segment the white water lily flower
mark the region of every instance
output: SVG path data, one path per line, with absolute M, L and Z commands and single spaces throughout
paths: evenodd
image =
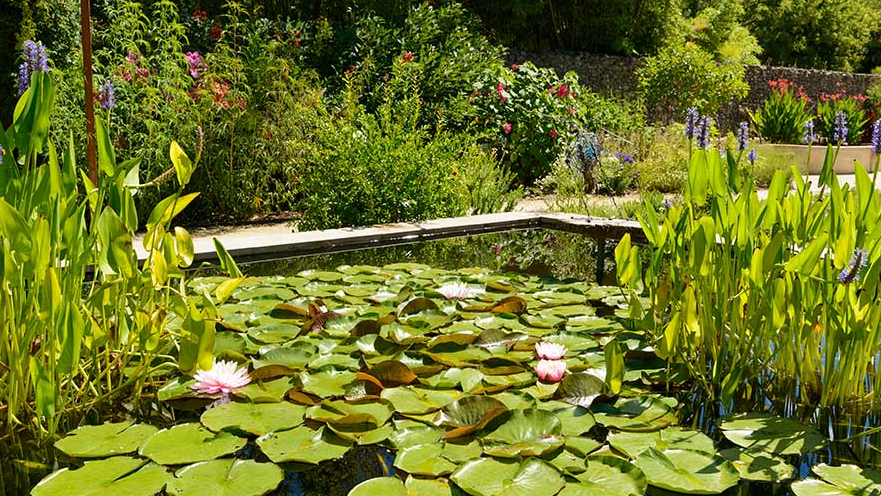
M 447 299 L 451 299 L 462 300 L 472 298 L 483 291 L 475 289 L 468 286 L 467 284 L 459 282 L 460 283 L 452 283 L 446 284 L 438 288 L 437 291 L 443 295 Z
M 566 362 L 561 360 L 540 360 L 536 366 L 535 370 L 539 378 L 543 381 L 553 383 L 559 382 L 561 380 L 567 369 Z
M 564 356 L 568 350 L 566 347 L 560 344 L 547 342 L 540 342 L 535 344 L 536 355 L 539 359 L 554 360 L 558 360 Z
M 201 394 L 216 394 L 220 393 L 225 396 L 234 391 L 250 383 L 251 379 L 247 372 L 247 368 L 238 368 L 238 364 L 233 361 L 217 361 L 216 358 L 210 370 L 198 370 L 194 377 L 197 382 L 190 387 Z

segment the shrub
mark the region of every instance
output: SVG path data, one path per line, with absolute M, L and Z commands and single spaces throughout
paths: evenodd
M 767 82 L 772 91 L 761 107 L 750 115 L 757 134 L 768 141 L 779 143 L 798 143 L 802 142 L 805 122 L 811 118 L 806 106 L 812 101 L 805 93 L 802 86 L 795 87 L 794 82 L 784 79 Z
M 672 126 L 646 128 L 625 137 L 635 145 L 635 163 L 636 181 L 640 191 L 656 191 L 666 193 L 678 193 L 683 191 L 687 182 L 688 152 L 688 145 L 681 125 L 670 125 Z
M 869 121 L 863 108 L 864 103 L 867 99 L 866 95 L 861 94 L 848 96 L 840 91 L 832 94 L 822 93 L 818 96 L 820 101 L 817 107 L 819 130 L 828 142 L 834 142 L 836 116 L 841 112 L 845 113 L 847 125 L 846 144 L 860 144 L 864 128 Z
M 693 43 L 689 42 L 684 44 L 671 44 L 664 47 L 657 55 L 647 58 L 637 72 L 639 92 L 649 106 L 657 106 L 667 117 L 679 115 L 685 108 L 696 107 L 704 114 L 714 114 L 720 106 L 732 100 L 738 100 L 746 96 L 749 88 L 744 81 L 745 68 L 740 65 L 718 64 L 714 61 L 713 56 Z
M 633 158 L 629 155 L 620 153 L 608 154 L 603 156 L 598 166 L 593 169 L 593 175 L 596 186 L 596 193 L 614 196 L 619 196 L 624 194 L 630 188 L 633 183 L 635 166 Z

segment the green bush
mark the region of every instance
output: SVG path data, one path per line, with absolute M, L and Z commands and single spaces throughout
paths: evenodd
M 624 195 L 634 182 L 635 166 L 631 156 L 618 153 L 616 154 L 607 154 L 603 156 L 598 166 L 593 169 L 593 177 L 596 185 L 595 192 L 599 194 L 614 196 Z
M 697 107 L 702 114 L 713 114 L 725 103 L 743 98 L 747 94 L 749 87 L 744 81 L 745 68 L 741 65 L 721 64 L 716 63 L 712 55 L 693 43 L 682 44 L 674 43 L 666 46 L 655 56 L 646 58 L 643 65 L 637 70 L 639 92 L 649 107 L 654 106 L 673 117 L 679 116 L 686 108 Z
M 840 92 L 832 94 L 823 93 L 819 95 L 820 102 L 817 106 L 818 125 L 820 133 L 826 138 L 827 142 L 834 143 L 835 120 L 838 113 L 843 111 L 846 117 L 847 127 L 846 143 L 853 145 L 859 144 L 862 139 L 863 129 L 869 121 L 863 106 L 868 97 L 862 94 L 848 96 Z
M 636 178 L 638 189 L 642 191 L 656 191 L 666 193 L 679 193 L 684 190 L 687 180 L 688 154 L 688 145 L 681 125 L 672 125 L 664 127 L 649 127 L 627 136 L 628 140 L 635 144 L 635 161 Z
M 503 171 L 496 158 L 482 150 L 475 137 L 467 133 L 441 130 L 432 134 L 420 124 L 422 108 L 417 89 L 419 83 L 407 79 L 402 63 L 397 65 L 391 78 L 380 90 L 386 98 L 375 114 L 367 112 L 350 86 L 343 98 L 342 106 L 333 114 L 323 109 L 317 109 L 324 117 L 314 139 L 317 152 L 304 176 L 305 197 L 301 203 L 301 229 L 321 229 L 443 217 L 514 207 L 519 192 L 509 193 L 511 178 Z M 473 188 L 479 181 L 480 189 Z
M 793 82 L 785 79 L 779 79 L 767 82 L 771 88 L 771 93 L 760 108 L 750 115 L 755 130 L 758 135 L 768 141 L 778 143 L 801 143 L 804 136 L 804 125 L 812 117 L 807 106 L 811 102 L 801 86 L 796 87 Z

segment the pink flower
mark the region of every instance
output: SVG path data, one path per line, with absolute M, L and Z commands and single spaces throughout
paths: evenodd
M 568 350 L 566 347 L 560 344 L 547 342 L 540 342 L 535 345 L 536 354 L 539 359 L 548 360 L 558 360 L 563 357 Z
M 518 71 L 519 69 L 519 65 L 515 63 L 511 65 L 511 69 L 514 71 Z
M 540 360 L 535 368 L 536 373 L 542 381 L 553 383 L 559 382 L 562 378 L 567 369 L 566 362 L 559 360 Z
M 441 286 L 436 290 L 443 295 L 447 299 L 451 299 L 462 300 L 471 298 L 482 292 L 481 290 L 474 289 L 463 283 L 452 283 Z
M 567 85 L 563 84 L 559 86 L 558 87 L 556 91 L 556 96 L 560 98 L 564 98 L 569 95 L 569 90 Z
M 216 358 L 210 370 L 198 370 L 194 377 L 197 382 L 190 387 L 197 392 L 203 394 L 216 394 L 220 393 L 226 395 L 246 385 L 251 381 L 246 368 L 238 368 L 238 364 L 233 361 L 217 361 Z
M 556 129 L 552 129 L 549 133 L 550 137 L 552 138 L 556 138 L 558 135 L 558 133 Z
M 512 124 L 510 123 L 506 123 L 503 128 L 504 128 L 505 135 L 506 134 L 510 134 L 512 130 Z
M 196 80 L 200 75 L 202 70 L 206 69 L 206 66 L 200 53 L 198 52 L 188 52 L 184 55 L 187 62 L 190 75 Z
M 414 57 L 413 53 L 409 51 L 407 51 L 403 53 L 402 57 L 402 61 L 405 63 L 412 61 Z

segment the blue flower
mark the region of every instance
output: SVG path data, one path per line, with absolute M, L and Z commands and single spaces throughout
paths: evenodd
M 102 109 L 111 109 L 115 107 L 115 101 L 114 86 L 111 81 L 106 81 L 102 86 L 98 96 L 99 101 Z
M 30 87 L 30 75 L 38 71 L 45 73 L 49 73 L 48 59 L 45 46 L 38 42 L 28 40 L 23 43 L 23 52 L 24 62 L 19 66 L 18 85 L 18 96 L 20 96 Z
M 815 134 L 814 127 L 812 120 L 807 120 L 804 124 L 804 134 L 802 140 L 803 143 L 808 145 L 814 143 L 817 139 L 817 135 Z
M 673 205 L 671 200 L 667 199 L 665 199 L 663 203 L 663 208 L 666 209 L 670 209 L 672 206 Z
M 708 116 L 702 116 L 700 119 L 696 130 L 697 146 L 702 149 L 706 148 L 708 145 L 710 130 L 712 126 L 712 118 Z
M 751 165 L 754 165 L 758 157 L 758 155 L 755 149 L 751 149 L 749 153 L 747 154 L 747 158 Z
M 862 270 L 866 265 L 867 261 L 868 252 L 861 248 L 856 248 L 853 253 L 849 263 L 840 273 L 837 277 L 840 282 L 844 284 L 848 284 L 858 279 Z
M 737 150 L 742 151 L 746 150 L 749 146 L 749 127 L 748 122 L 743 121 L 739 123 L 737 134 Z
M 685 135 L 689 140 L 695 137 L 696 126 L 698 125 L 699 117 L 698 110 L 696 107 L 692 107 L 687 110 L 685 121 Z
M 835 115 L 834 128 L 833 141 L 843 145 L 847 145 L 848 126 L 847 115 L 844 111 L 840 111 Z
M 879 119 L 874 122 L 871 140 L 871 144 L 873 153 L 877 155 L 881 155 L 881 119 Z

